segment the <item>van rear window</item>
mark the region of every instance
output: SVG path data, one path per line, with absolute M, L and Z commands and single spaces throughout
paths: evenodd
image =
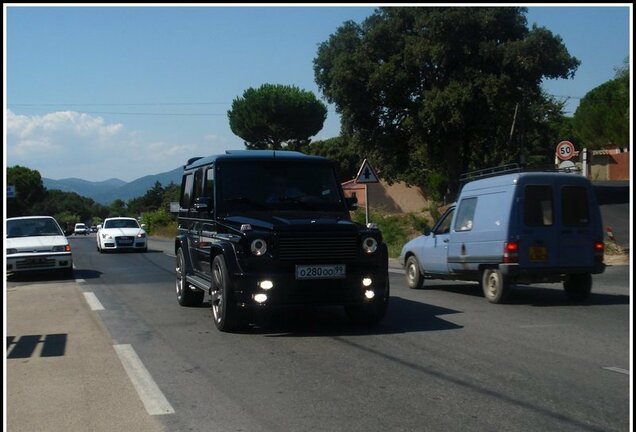
M 589 209 L 587 191 L 584 187 L 576 186 L 564 186 L 561 191 L 562 197 L 562 221 L 564 226 L 585 226 L 589 224 Z
M 550 226 L 553 222 L 553 198 L 552 189 L 550 186 L 542 185 L 530 185 L 525 187 L 524 212 L 524 222 L 526 226 Z

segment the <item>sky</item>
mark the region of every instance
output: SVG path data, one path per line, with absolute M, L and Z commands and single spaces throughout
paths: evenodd
M 304 5 L 286 6 L 208 5 L 102 6 L 90 5 L 28 6 L 4 3 L 4 168 L 20 165 L 38 171 L 42 177 L 51 179 L 78 178 L 95 182 L 115 178 L 127 181 L 176 169 L 191 157 L 210 155 L 244 147 L 243 140 L 231 132 L 227 116 L 233 100 L 242 96 L 244 91 L 266 83 L 290 85 L 312 92 L 328 106 L 328 115 L 322 130 L 312 140 L 339 136 L 340 120 L 333 105 L 327 104 L 314 81 L 313 63 L 318 47 L 348 19 L 360 23 L 373 13 L 375 6 Z M 571 55 L 582 61 L 573 79 L 544 81 L 543 90 L 566 102 L 565 113 L 573 116 L 581 98 L 589 91 L 613 78 L 631 52 L 632 28 L 632 5 L 615 3 L 610 6 L 579 5 L 575 6 L 528 5 L 527 24 L 545 27 L 561 39 Z

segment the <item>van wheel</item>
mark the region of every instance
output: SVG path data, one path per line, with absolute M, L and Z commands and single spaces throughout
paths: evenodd
M 563 283 L 565 293 L 569 300 L 574 301 L 580 301 L 585 299 L 590 296 L 592 285 L 592 275 L 587 273 L 585 274 L 573 274 L 567 275 Z
M 349 320 L 354 324 L 367 325 L 376 325 L 385 317 L 388 306 L 390 293 L 390 284 L 388 278 L 388 276 L 385 285 L 385 289 L 381 292 L 376 293 L 376 295 L 371 301 L 362 301 L 359 303 L 345 305 L 345 312 Z
M 219 331 L 228 332 L 241 328 L 244 324 L 240 312 L 237 308 L 234 300 L 234 296 L 229 278 L 229 276 L 223 255 L 217 255 L 214 259 L 212 265 L 212 279 L 211 306 L 215 325 Z
M 406 260 L 406 272 L 405 274 L 408 287 L 412 289 L 421 289 L 423 285 L 423 279 L 417 259 L 413 254 Z
M 484 295 L 490 303 L 502 303 L 507 296 L 509 289 L 509 280 L 497 269 L 485 269 L 482 274 L 482 281 L 481 283 Z
M 183 306 L 198 306 L 202 304 L 205 292 L 198 289 L 193 290 L 188 287 L 185 278 L 186 273 L 185 262 L 182 249 L 179 247 L 176 257 L 176 291 L 178 303 Z

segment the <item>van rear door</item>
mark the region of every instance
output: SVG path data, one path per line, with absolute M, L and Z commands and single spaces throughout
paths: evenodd
M 517 207 L 520 211 L 521 227 L 521 234 L 518 241 L 518 254 L 519 264 L 525 268 L 557 267 L 559 263 L 560 248 L 559 239 L 560 229 L 555 212 L 556 198 L 552 182 L 542 182 L 537 179 L 530 181 L 519 188 L 522 195 L 522 205 Z
M 522 234 L 519 244 L 519 263 L 530 268 L 541 268 L 562 269 L 564 273 L 571 268 L 590 268 L 594 266 L 594 244 L 597 240 L 600 223 L 600 212 L 595 211 L 595 198 L 587 180 L 574 174 L 546 175 L 545 179 L 538 176 L 529 178 L 522 188 L 523 199 L 522 214 Z
M 594 263 L 594 244 L 596 240 L 594 225 L 596 217 L 592 210 L 591 201 L 591 188 L 583 184 L 572 184 L 565 180 L 555 187 L 555 192 L 559 195 L 558 218 L 560 223 L 559 232 L 559 267 L 592 267 Z

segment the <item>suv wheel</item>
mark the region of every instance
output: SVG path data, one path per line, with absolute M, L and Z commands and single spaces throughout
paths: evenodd
M 205 292 L 198 289 L 197 290 L 193 290 L 188 287 L 185 278 L 186 273 L 184 256 L 183 253 L 182 248 L 179 248 L 176 255 L 176 291 L 178 303 L 183 306 L 198 306 L 202 304 Z
M 507 296 L 509 289 L 509 280 L 497 269 L 485 269 L 482 274 L 482 281 L 481 283 L 484 295 L 489 302 L 494 303 L 502 303 Z
M 406 272 L 405 274 L 408 287 L 412 289 L 421 289 L 423 285 L 423 279 L 417 259 L 413 254 L 406 260 Z
M 212 279 L 211 306 L 213 314 L 214 322 L 218 330 L 226 332 L 238 329 L 242 323 L 239 316 L 239 312 L 236 307 L 227 269 L 223 255 L 217 255 L 214 259 L 212 265 Z
M 591 274 L 570 274 L 564 279 L 563 284 L 565 293 L 569 300 L 574 301 L 581 301 L 585 299 L 590 295 L 592 286 L 592 279 Z
M 345 306 L 345 312 L 351 322 L 364 325 L 373 325 L 378 323 L 385 317 L 388 306 L 390 291 L 390 286 L 388 277 L 387 277 L 384 291 L 381 293 L 377 293 L 376 297 L 369 301 L 362 302 L 355 304 L 350 304 Z

